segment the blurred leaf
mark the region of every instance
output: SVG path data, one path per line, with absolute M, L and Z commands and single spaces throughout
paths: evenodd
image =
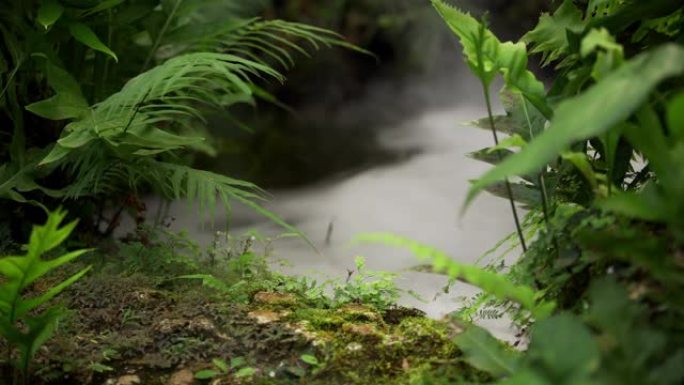
M 504 276 L 478 267 L 457 262 L 444 253 L 430 246 L 390 233 L 372 233 L 359 235 L 354 242 L 367 243 L 379 243 L 391 246 L 404 248 L 410 250 L 418 259 L 430 261 L 437 272 L 446 272 L 451 278 L 460 280 L 480 288 L 487 293 L 501 300 L 509 300 L 517 303 L 531 312 L 536 319 L 544 319 L 552 313 L 555 307 L 555 303 L 549 302 L 543 302 L 537 303 L 538 293 L 528 286 L 517 285 Z
M 587 327 L 577 318 L 569 314 L 561 314 L 541 321 L 533 326 L 531 334 L 531 341 L 528 351 L 528 359 L 534 367 L 544 371 L 553 384 L 576 384 L 587 383 L 590 376 L 599 367 L 600 359 L 600 352 L 597 344 Z
M 455 342 L 464 353 L 468 363 L 479 369 L 487 372 L 491 374 L 495 377 L 504 377 L 512 375 L 516 370 L 519 363 L 519 354 L 510 348 L 503 347 L 502 342 L 493 337 L 489 332 L 482 328 L 470 324 L 465 331 L 454 338 Z
M 234 376 L 237 378 L 251 377 L 252 376 L 257 372 L 255 368 L 249 367 L 244 367 L 237 371 Z
M 58 1 L 54 0 L 46 0 L 42 2 L 42 3 L 37 12 L 36 20 L 46 29 L 47 29 L 60 19 L 64 11 L 64 7 Z
M 204 369 L 206 370 L 201 370 L 195 373 L 194 377 L 201 380 L 214 378 L 215 377 L 220 374 L 217 371 L 208 369 Z
M 677 141 L 684 142 L 684 93 L 679 93 L 670 100 L 667 105 L 667 123 L 670 134 L 673 140 Z

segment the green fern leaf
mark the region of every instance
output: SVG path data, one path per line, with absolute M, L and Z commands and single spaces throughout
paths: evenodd
M 555 303 L 547 302 L 536 303 L 541 294 L 526 286 L 517 285 L 501 275 L 473 266 L 457 262 L 441 251 L 421 243 L 389 233 L 375 233 L 358 236 L 355 242 L 362 242 L 381 243 L 386 245 L 408 249 L 421 260 L 429 261 L 433 267 L 434 271 L 447 273 L 451 279 L 458 279 L 478 287 L 488 294 L 502 300 L 509 300 L 517 303 L 529 311 L 537 319 L 543 319 L 551 315 L 555 307 Z

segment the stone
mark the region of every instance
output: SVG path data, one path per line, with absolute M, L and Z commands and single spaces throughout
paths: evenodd
M 118 385 L 131 385 L 140 384 L 141 382 L 140 378 L 138 375 L 132 374 L 128 374 L 122 376 L 118 378 L 115 384 Z
M 192 385 L 197 383 L 195 380 L 193 372 L 188 369 L 182 369 L 172 374 L 172 375 L 166 385 Z
M 255 319 L 258 324 L 266 324 L 278 321 L 285 316 L 289 315 L 289 312 L 278 312 L 270 310 L 255 310 L 248 313 L 248 317 Z

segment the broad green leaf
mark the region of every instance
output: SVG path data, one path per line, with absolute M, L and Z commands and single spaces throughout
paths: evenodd
M 655 87 L 663 80 L 684 73 L 684 48 L 674 44 L 667 44 L 633 58 L 617 70 L 579 96 L 570 99 L 560 104 L 548 129 L 531 141 L 524 149 L 508 158 L 502 163 L 489 171 L 471 186 L 464 207 L 468 206 L 479 192 L 492 183 L 517 175 L 525 175 L 537 172 L 572 144 L 601 134 L 630 117 L 646 100 Z M 639 78 L 638 83 L 632 80 Z
M 495 377 L 503 377 L 512 375 L 518 366 L 519 362 L 519 354 L 510 348 L 506 347 L 486 330 L 471 324 L 465 331 L 454 338 L 454 341 L 464 353 L 468 363 L 479 369 L 489 373 Z
M 667 108 L 667 123 L 670 135 L 674 141 L 684 142 L 684 93 L 679 93 L 672 98 L 668 103 Z
M 543 319 L 551 315 L 555 307 L 555 303 L 547 302 L 537 303 L 538 293 L 528 286 L 518 285 L 507 278 L 498 274 L 478 267 L 457 262 L 444 253 L 431 247 L 412 240 L 388 233 L 373 233 L 359 235 L 354 242 L 379 243 L 391 246 L 404 248 L 410 250 L 418 259 L 431 262 L 435 271 L 447 273 L 451 279 L 458 279 L 480 288 L 486 293 L 502 300 L 509 300 L 517 303 L 532 313 L 536 319 Z
M 432 4 L 450 28 L 459 37 L 468 65 L 483 82 L 488 87 L 498 72 L 502 74 L 507 88 L 511 91 L 522 93 L 544 116 L 550 116 L 552 112 L 546 103 L 544 85 L 527 69 L 528 57 L 527 51 L 524 43 L 500 42 L 497 37 L 470 15 L 459 10 L 447 4 L 441 0 L 432 0 Z
M 56 95 L 47 99 L 26 106 L 27 110 L 39 116 L 53 120 L 60 120 L 84 117 L 89 111 L 89 106 L 82 93 L 78 82 L 65 70 L 49 62 L 46 65 L 47 79 L 49 84 L 56 93 Z
M 44 0 L 39 8 L 37 12 L 36 20 L 46 29 L 47 29 L 60 19 L 64 11 L 64 7 L 56 0 Z
M 106 54 L 111 57 L 118 62 L 118 58 L 116 54 L 108 48 L 90 28 L 86 25 L 82 23 L 71 23 L 69 26 L 70 33 L 75 39 L 87 46 L 95 50 Z
M 88 105 L 84 104 L 84 100 L 73 95 L 69 94 L 57 94 L 57 95 L 41 101 L 26 106 L 27 110 L 41 117 L 52 120 L 62 120 L 81 117 L 88 111 Z
M 588 329 L 580 320 L 569 314 L 561 314 L 538 322 L 532 328 L 530 345 L 527 354 L 527 359 L 533 367 L 542 368 L 549 374 L 549 378 L 563 379 L 565 384 L 575 384 L 588 383 L 589 376 L 599 367 L 600 359 L 600 352 L 597 343 Z
M 584 23 L 582 19 L 583 13 L 574 5 L 572 0 L 564 0 L 560 7 L 556 10 L 552 16 L 547 13 L 542 14 L 536 27 L 531 31 L 525 34 L 522 39 L 524 42 L 532 44 L 531 54 L 542 53 L 542 65 L 546 66 L 552 62 L 557 60 L 567 53 L 569 49 L 569 45 L 567 36 L 569 31 L 577 33 L 581 32 L 584 28 Z

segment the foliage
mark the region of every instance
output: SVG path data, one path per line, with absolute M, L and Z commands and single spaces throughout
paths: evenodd
M 362 242 L 378 242 L 392 246 L 406 248 L 415 254 L 419 259 L 427 261 L 432 264 L 434 272 L 447 274 L 451 279 L 457 279 L 481 288 L 486 292 L 501 299 L 513 301 L 520 304 L 524 309 L 528 311 L 537 319 L 542 319 L 551 314 L 555 306 L 552 302 L 538 302 L 539 294 L 529 287 L 515 284 L 495 273 L 477 267 L 459 263 L 444 253 L 429 246 L 396 235 L 380 233 L 381 234 L 368 234 L 360 236 L 358 240 Z
M 351 302 L 371 305 L 378 309 L 385 309 L 395 304 L 400 295 L 400 291 L 395 285 L 396 274 L 380 271 L 371 271 L 366 269 L 365 264 L 365 259 L 362 257 L 356 257 L 355 262 L 356 271 L 349 271 L 347 279 L 343 283 L 339 281 L 334 283 L 332 288 L 333 290 L 332 301 L 334 306 L 339 306 Z
M 473 270 L 481 279 L 465 279 L 484 290 L 463 314 L 472 315 L 476 309 L 493 305 L 513 313 L 531 343 L 525 353 L 513 353 L 484 331 L 470 326 L 457 339 L 469 363 L 492 374 L 502 384 L 676 384 L 684 378 L 681 328 L 677 321 L 684 312 L 681 297 L 684 287 L 681 259 L 684 241 L 682 215 L 684 142 L 681 135 L 684 83 L 684 24 L 680 2 L 588 1 L 563 0 L 554 13 L 541 15 L 538 25 L 518 43 L 501 43 L 479 21 L 439 0 L 432 2 L 463 45 L 466 62 L 487 86 L 498 72 L 503 74 L 502 100 L 506 114 L 473 122 L 486 130 L 498 124 L 511 138 L 471 155 L 496 166 L 473 183 L 465 202 L 466 207 L 483 189 L 514 198 L 530 206 L 532 220 L 522 224 L 533 241 L 513 267 L 498 266 L 496 258 L 486 272 Z M 534 79 L 526 69 L 528 54 L 541 54 L 542 65 L 556 64 L 554 80 L 550 89 L 525 87 L 523 79 Z M 527 309 L 525 296 L 501 295 L 521 286 L 536 294 L 535 301 L 556 304 L 556 314 L 532 319 L 520 317 L 520 308 Z M 535 200 L 502 193 L 493 187 L 514 177 L 521 178 L 517 185 L 538 193 Z M 433 259 L 450 261 L 447 257 L 414 242 L 381 236 L 377 239 L 409 247 Z M 496 287 L 490 283 L 498 280 L 505 282 Z
M 49 215 L 45 224 L 41 226 L 35 226 L 31 234 L 29 242 L 26 246 L 26 254 L 22 256 L 7 256 L 0 259 L 0 273 L 3 279 L 0 289 L 0 333 L 8 342 L 10 347 L 16 347 L 20 353 L 17 367 L 23 375 L 24 383 L 29 383 L 28 375 L 29 363 L 40 347 L 52 334 L 57 326 L 57 322 L 65 313 L 63 309 L 55 306 L 45 307 L 53 298 L 84 275 L 90 268 L 83 269 L 63 281 L 53 284 L 41 293 L 34 293 L 32 287 L 40 278 L 89 251 L 84 249 L 74 251 L 45 260 L 44 255 L 62 244 L 68 237 L 76 226 L 77 221 L 61 226 L 66 215 L 66 211 L 58 210 Z
M 258 85 L 263 81 L 283 81 L 277 67 L 290 68 L 294 62 L 293 53 L 308 54 L 309 50 L 334 45 L 355 49 L 333 32 L 307 25 L 276 20 L 262 20 L 246 17 L 250 7 L 232 2 L 196 1 L 128 1 L 86 2 L 12 0 L 0 12 L 0 37 L 5 48 L 0 52 L 0 115 L 8 145 L 0 147 L 0 196 L 6 205 L 20 203 L 45 208 L 59 202 L 69 203 L 76 199 L 89 205 L 75 205 L 96 230 L 101 225 L 92 214 L 110 205 L 122 207 L 120 196 L 152 190 L 166 199 L 184 198 L 199 202 L 201 211 L 215 212 L 217 201 L 229 208 L 232 200 L 246 204 L 286 227 L 284 222 L 255 203 L 264 198 L 263 192 L 250 183 L 190 167 L 193 154 L 215 155 L 215 150 L 205 124 L 209 113 L 221 113 L 233 128 L 245 128 L 230 113 L 229 108 L 240 104 L 255 105 L 258 99 L 275 100 Z

